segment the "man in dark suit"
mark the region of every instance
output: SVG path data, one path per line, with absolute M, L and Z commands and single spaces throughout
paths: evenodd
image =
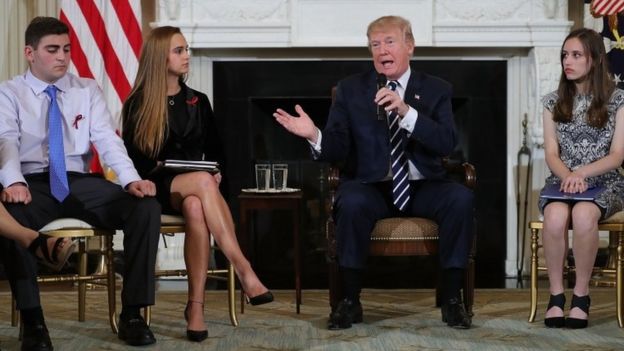
M 337 194 L 334 216 L 336 224 L 337 253 L 344 296 L 334 311 L 330 314 L 329 329 L 343 329 L 362 321 L 362 307 L 359 300 L 363 274 L 369 250 L 370 234 L 377 220 L 397 216 L 418 216 L 432 219 L 439 225 L 440 241 L 440 260 L 443 271 L 442 281 L 444 292 L 442 318 L 449 326 L 457 328 L 470 328 L 471 320 L 462 303 L 460 291 L 473 235 L 473 194 L 468 188 L 445 179 L 442 158 L 450 154 L 457 142 L 451 105 L 452 90 L 450 84 L 438 78 L 411 70 L 409 63 L 415 46 L 410 23 L 401 17 L 386 16 L 372 21 L 367 30 L 368 44 L 373 60 L 374 70 L 349 77 L 338 83 L 335 102 L 331 108 L 326 128 L 321 132 L 299 105 L 294 106 L 298 116 L 293 116 L 279 108 L 273 115 L 289 132 L 308 139 L 316 159 L 331 162 L 342 162 L 344 168 Z

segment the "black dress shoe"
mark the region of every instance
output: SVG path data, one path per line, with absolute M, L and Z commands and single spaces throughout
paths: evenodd
M 363 313 L 362 306 L 358 301 L 357 303 L 349 299 L 346 298 L 339 302 L 339 303 L 335 310 L 329 315 L 328 330 L 337 330 L 351 328 L 353 323 L 359 323 L 363 321 Z
M 124 340 L 128 345 L 139 346 L 149 345 L 156 342 L 155 338 L 153 334 L 142 317 L 138 316 L 139 317 L 134 317 L 127 320 L 120 319 L 118 335 L 119 339 Z
M 47 328 L 44 323 L 32 325 L 24 324 L 23 326 L 23 330 L 21 350 L 24 351 L 52 351 L 53 347 L 51 342 Z
M 464 306 L 459 298 L 451 298 L 442 307 L 442 321 L 446 323 L 449 326 L 458 329 L 466 329 L 470 328 L 471 324 L 471 318 L 466 311 Z

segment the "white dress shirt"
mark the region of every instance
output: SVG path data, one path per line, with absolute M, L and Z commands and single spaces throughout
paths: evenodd
M 122 140 L 116 133 L 112 117 L 106 105 L 102 92 L 94 80 L 83 78 L 67 73 L 53 84 L 58 88 L 57 99 L 63 119 L 63 141 L 67 171 L 88 173 L 92 154 L 90 147 L 92 142 L 104 163 L 114 170 L 122 187 L 130 183 L 141 179 L 128 155 Z M 51 100 L 44 91 L 49 84 L 38 79 L 28 70 L 25 74 L 17 76 L 0 84 L 0 183 L 5 187 L 18 182 L 25 182 L 24 175 L 48 171 L 49 162 L 48 151 L 48 111 Z
M 418 118 L 418 111 L 411 106 L 408 105 L 409 109 L 405 116 L 399 119 L 399 127 L 406 130 L 409 137 L 413 131 Z M 404 100 L 405 89 L 409 81 L 409 78 L 411 74 L 411 68 L 408 67 L 407 71 L 397 80 L 398 84 L 396 90 L 400 97 Z M 415 180 L 424 179 L 424 177 L 411 160 L 408 159 L 409 171 L 409 180 Z M 317 142 L 313 143 L 309 141 L 312 147 L 315 152 L 313 156 L 316 159 L 321 152 L 321 147 L 322 133 L 319 129 L 317 132 Z M 389 180 L 392 179 L 392 170 L 389 164 L 389 172 L 385 179 Z

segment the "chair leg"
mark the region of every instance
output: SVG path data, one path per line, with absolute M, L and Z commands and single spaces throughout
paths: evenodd
M 105 242 L 105 248 L 102 254 L 106 256 L 107 276 L 106 280 L 107 282 L 108 300 L 109 318 L 109 322 L 113 333 L 118 334 L 118 328 L 116 314 L 116 283 L 114 267 L 113 262 L 114 253 L 113 248 L 113 234 L 109 235 L 105 235 L 103 239 Z
M 149 326 L 151 323 L 151 306 L 146 306 L 143 308 L 144 318 L 144 319 L 147 325 Z
M 463 299 L 466 309 L 467 313 L 472 316 L 473 314 L 474 296 L 475 266 L 474 257 L 469 255 L 469 258 L 467 268 L 465 272 L 463 292 Z
M 11 312 L 11 324 L 14 328 L 15 327 L 18 325 L 20 318 L 19 312 L 18 312 L 16 304 L 15 296 L 11 292 L 11 299 L 12 303 Z
M 340 276 L 338 263 L 335 259 L 331 259 L 328 263 L 329 292 L 329 299 L 331 310 L 334 311 L 340 301 L 340 298 L 342 294 L 342 286 Z
M 230 318 L 232 326 L 238 326 L 238 322 L 236 312 L 236 295 L 235 297 L 236 292 L 235 281 L 236 283 L 235 273 L 232 264 L 228 261 L 228 275 L 227 279 L 228 297 L 228 301 Z
M 530 310 L 530 314 L 528 320 L 529 322 L 533 322 L 535 320 L 537 307 L 537 295 L 538 289 L 537 285 L 538 271 L 538 259 L 537 255 L 538 243 L 538 234 L 539 230 L 531 227 L 531 282 L 530 293 L 531 297 Z
M 78 320 L 84 323 L 85 319 L 85 314 L 86 292 L 86 282 L 82 279 L 78 281 Z M 79 277 L 83 277 L 87 275 L 87 263 L 86 242 L 86 238 L 79 238 L 79 255 L 78 273 Z
M 624 232 L 617 232 L 617 251 L 616 274 L 616 312 L 618 321 L 618 325 L 620 328 L 624 328 L 623 301 L 623 274 L 624 276 L 623 268 L 624 254 L 623 250 L 624 238 Z

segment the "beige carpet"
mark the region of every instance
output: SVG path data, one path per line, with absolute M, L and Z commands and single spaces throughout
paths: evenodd
M 546 303 L 546 292 L 541 291 L 537 322 L 527 323 L 529 290 L 516 289 L 496 290 L 476 290 L 474 326 L 471 330 L 456 330 L 446 327 L 440 320 L 440 311 L 434 307 L 434 293 L 430 290 L 365 290 L 362 297 L 365 315 L 364 322 L 344 331 L 327 331 L 326 326 L 328 307 L 326 291 L 304 291 L 300 315 L 295 314 L 293 291 L 275 291 L 276 301 L 268 305 L 246 308 L 245 314 L 239 316 L 240 326 L 232 327 L 229 322 L 225 292 L 211 291 L 206 294 L 206 318 L 209 329 L 209 338 L 200 344 L 188 342 L 184 337 L 185 324 L 182 315 L 186 298 L 184 292 L 159 292 L 153 314 L 152 328 L 158 340 L 156 345 L 142 348 L 131 348 L 119 341 L 108 326 L 104 291 L 88 291 L 89 302 L 86 322 L 77 322 L 76 292 L 43 292 L 42 296 L 47 322 L 56 350 L 116 350 L 139 349 L 164 350 L 420 350 L 624 350 L 624 330 L 618 328 L 615 316 L 615 295 L 613 289 L 592 289 L 591 326 L 584 330 L 551 330 L 543 326 L 543 313 Z M 19 350 L 18 329 L 10 326 L 10 295 L 5 290 L 0 293 L 0 350 Z

